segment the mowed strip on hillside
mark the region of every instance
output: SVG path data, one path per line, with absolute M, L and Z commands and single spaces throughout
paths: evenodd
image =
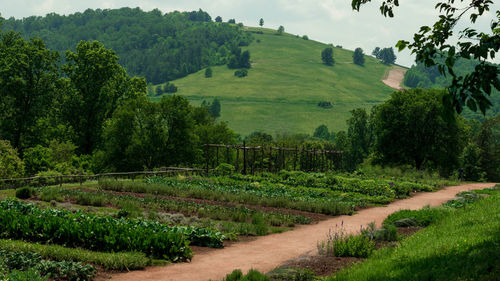
M 187 97 L 194 104 L 199 105 L 204 100 L 211 102 L 216 96 L 221 102 L 221 120 L 227 121 L 232 129 L 241 134 L 246 135 L 254 131 L 262 131 L 270 133 L 290 132 L 301 133 L 312 133 L 317 126 L 324 124 L 331 130 L 337 131 L 346 128 L 345 120 L 350 116 L 349 110 L 360 107 L 369 108 L 374 105 L 385 101 L 394 90 L 381 81 L 390 67 L 370 56 L 365 56 L 366 61 L 364 66 L 355 65 L 352 58 L 353 52 L 334 46 L 335 65 L 331 67 L 323 64 L 321 60 L 321 51 L 329 45 L 310 40 L 305 40 L 290 34 L 276 35 L 276 31 L 267 29 L 249 28 L 253 31 L 263 31 L 263 34 L 254 34 L 255 39 L 247 49 L 251 52 L 252 67 L 247 77 L 241 78 L 234 77 L 234 71 L 224 66 L 213 67 L 213 78 L 205 78 L 203 70 L 172 82 L 179 88 L 177 94 Z M 330 101 L 333 108 L 325 109 L 317 106 L 320 101 Z

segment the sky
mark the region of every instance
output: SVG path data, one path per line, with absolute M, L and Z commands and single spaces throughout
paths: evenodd
M 437 0 L 409 0 L 401 1 L 394 18 L 386 18 L 381 15 L 378 9 L 379 1 L 362 6 L 362 10 L 358 12 L 351 9 L 350 0 L 181 0 L 84 0 L 0 0 L 0 13 L 2 17 L 7 18 L 14 17 L 18 19 L 34 15 L 43 16 L 48 13 L 69 14 L 83 11 L 89 8 L 111 9 L 125 7 L 138 7 L 147 11 L 157 8 L 165 13 L 176 10 L 181 11 L 189 11 L 201 9 L 208 12 L 214 18 L 219 15 L 226 21 L 231 18 L 248 26 L 257 26 L 260 18 L 265 19 L 264 27 L 275 29 L 281 25 L 285 27 L 285 32 L 301 35 L 307 35 L 310 39 L 326 43 L 331 43 L 353 50 L 360 46 L 368 55 L 376 47 L 392 47 L 401 39 L 410 40 L 422 25 L 432 25 L 438 17 L 438 12 L 433 8 Z M 500 1 L 496 1 L 488 12 L 473 27 L 481 31 L 488 32 L 490 23 L 494 19 L 495 11 L 500 9 Z M 407 51 L 396 53 L 398 58 L 396 63 L 410 67 L 414 62 L 414 57 Z M 469 23 L 466 18 L 457 28 L 462 29 Z

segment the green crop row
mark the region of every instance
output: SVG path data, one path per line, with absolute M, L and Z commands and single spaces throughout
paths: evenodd
M 100 217 L 84 214 L 80 212 L 74 213 L 61 210 L 43 210 L 33 205 L 14 201 L 0 201 L 0 222 L 1 234 L 3 238 L 23 239 L 29 241 L 56 244 L 72 247 L 80 247 L 92 250 L 99 250 L 107 252 L 139 251 L 156 258 L 178 261 L 184 261 L 191 258 L 192 253 L 188 245 L 190 240 L 195 245 L 222 247 L 223 235 L 209 230 L 190 227 L 171 227 L 154 222 L 143 220 L 115 219 L 110 217 Z
M 45 245 L 34 243 L 30 243 L 18 240 L 0 239 L 0 249 L 12 252 L 17 252 L 36 253 L 45 259 L 57 261 L 71 261 L 88 263 L 100 266 L 108 270 L 120 270 L 118 271 L 128 270 L 141 269 L 151 264 L 151 259 L 147 258 L 144 253 L 134 252 L 105 253 L 86 250 L 79 248 L 67 248 L 57 245 Z
M 316 198 L 311 196 L 298 194 L 285 188 L 277 189 L 272 188 L 262 189 L 257 186 L 253 187 L 249 185 L 244 188 L 219 185 L 207 182 L 190 182 L 167 179 L 161 183 L 147 183 L 124 181 L 119 181 L 102 179 L 98 182 L 101 189 L 114 191 L 142 193 L 162 195 L 193 198 L 225 202 L 238 203 L 300 210 L 331 215 L 348 214 L 352 214 L 354 207 L 353 203 L 341 201 L 341 198 L 332 198 L 324 195 L 321 197 L 318 193 Z
M 0 250 L 0 262 L 6 270 L 11 271 L 15 270 L 26 271 L 32 269 L 36 270 L 40 276 L 46 277 L 55 280 L 84 281 L 90 281 L 96 276 L 97 270 L 93 265 L 84 265 L 78 262 L 66 261 L 56 261 L 44 260 L 39 254 L 27 252 L 12 252 L 4 250 Z

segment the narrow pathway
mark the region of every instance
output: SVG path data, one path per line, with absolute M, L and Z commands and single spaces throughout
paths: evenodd
M 402 89 L 401 84 L 402 86 L 404 78 L 406 71 L 407 73 L 407 69 L 397 66 L 393 66 L 393 67 L 389 72 L 386 78 L 381 81 L 390 87 L 391 87 L 397 90 L 401 90 Z
M 419 209 L 426 205 L 437 206 L 455 197 L 457 193 L 468 190 L 489 188 L 495 185 L 490 183 L 479 183 L 475 184 L 466 184 L 459 186 L 448 187 L 437 192 L 425 193 L 419 193 L 411 198 L 393 202 L 387 206 L 365 209 L 352 216 L 339 216 L 313 225 L 301 226 L 292 231 L 261 237 L 253 241 L 237 243 L 224 249 L 212 251 L 196 255 L 190 263 L 173 264 L 163 267 L 152 267 L 142 271 L 117 274 L 111 279 L 115 281 L 146 280 L 163 281 L 195 281 L 220 280 L 234 269 L 240 269 L 245 272 L 252 268 L 257 269 L 263 272 L 268 272 L 286 261 L 297 257 L 308 252 L 316 251 L 317 242 L 324 239 L 329 230 L 343 222 L 346 232 L 353 233 L 358 232 L 361 226 L 366 226 L 369 222 L 374 222 L 378 225 L 390 214 L 401 209 Z

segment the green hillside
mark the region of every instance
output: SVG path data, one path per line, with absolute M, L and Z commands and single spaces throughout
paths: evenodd
M 290 34 L 276 35 L 274 30 L 255 28 L 248 28 L 252 31 L 263 30 L 264 34 L 253 34 L 255 38 L 247 49 L 251 52 L 252 67 L 247 77 L 241 78 L 234 77 L 234 71 L 224 66 L 213 67 L 213 78 L 205 78 L 203 70 L 172 82 L 179 88 L 178 94 L 186 97 L 194 104 L 199 104 L 204 100 L 211 102 L 216 96 L 221 102 L 221 119 L 228 122 L 230 127 L 243 136 L 257 130 L 274 134 L 286 132 L 301 133 L 311 133 L 319 125 L 326 124 L 330 130 L 338 131 L 346 127 L 345 121 L 348 117 L 351 109 L 362 107 L 368 108 L 385 100 L 393 90 L 381 82 L 384 76 L 390 68 L 372 57 L 367 56 L 364 68 L 352 63 L 352 51 L 334 47 L 335 66 L 331 67 L 322 64 L 320 53 L 327 45 L 315 41 L 302 39 Z M 328 110 L 317 106 L 319 101 L 329 101 L 334 106 Z

